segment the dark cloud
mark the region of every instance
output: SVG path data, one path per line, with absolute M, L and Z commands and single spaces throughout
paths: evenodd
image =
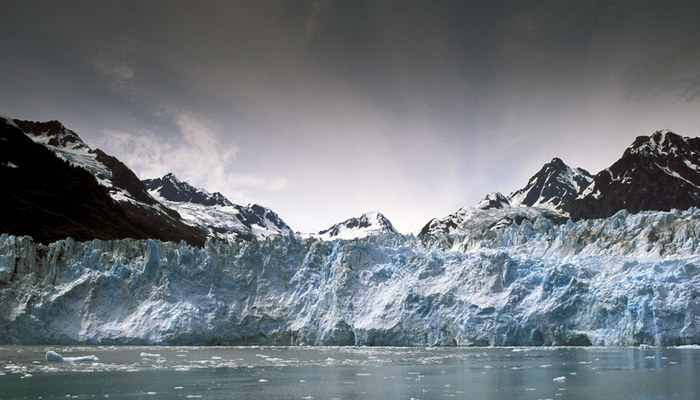
M 486 191 L 515 189 L 554 155 L 595 171 L 611 163 L 634 137 L 661 128 L 673 128 L 687 135 L 697 135 L 697 109 L 700 102 L 700 7 L 693 1 L 656 2 L 648 1 L 371 1 L 367 0 L 251 1 L 158 1 L 101 2 L 68 0 L 5 2 L 0 17 L 0 113 L 23 118 L 60 119 L 94 143 L 136 163 L 139 174 L 177 169 L 199 185 L 272 206 L 297 229 L 321 229 L 341 218 L 372 209 L 382 209 L 403 229 L 418 229 L 422 221 L 476 202 Z M 160 145 L 155 151 L 143 151 L 143 147 Z

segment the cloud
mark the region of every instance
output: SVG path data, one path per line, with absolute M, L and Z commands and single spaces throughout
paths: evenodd
M 135 77 L 136 71 L 135 67 L 124 62 L 111 63 L 103 61 L 98 61 L 94 63 L 94 67 L 103 75 L 109 79 L 109 87 L 114 91 L 121 94 L 127 94 L 132 92 L 131 83 Z
M 216 125 L 210 121 L 186 112 L 167 113 L 179 130 L 177 135 L 162 135 L 152 131 L 144 130 L 133 133 L 107 129 L 102 131 L 97 144 L 106 151 L 114 155 L 135 171 L 140 178 L 159 177 L 170 172 L 193 185 L 211 191 L 219 191 L 239 202 L 250 202 L 249 190 L 278 192 L 287 188 L 287 179 L 280 177 L 269 177 L 239 174 L 231 171 L 239 151 L 237 146 L 229 142 L 222 141 Z

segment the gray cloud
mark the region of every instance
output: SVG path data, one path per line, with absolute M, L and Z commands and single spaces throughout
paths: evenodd
M 635 136 L 666 127 L 687 135 L 697 136 L 700 83 L 700 12 L 695 2 L 599 1 L 472 2 L 454 1 L 209 1 L 87 2 L 70 0 L 59 2 L 28 1 L 4 3 L 0 23 L 0 113 L 31 119 L 60 119 L 92 143 L 123 159 L 145 178 L 173 170 L 194 184 L 232 196 L 233 201 L 255 201 L 274 208 L 296 229 L 317 230 L 361 212 L 380 208 L 402 231 L 416 230 L 429 219 L 477 202 L 485 192 L 514 190 L 552 156 L 595 171 L 612 163 Z

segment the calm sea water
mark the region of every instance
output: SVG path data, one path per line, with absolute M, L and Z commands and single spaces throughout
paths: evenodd
M 442 399 L 446 398 L 485 399 L 700 399 L 700 348 L 367 348 L 259 347 L 119 347 L 0 346 L 0 399 L 173 399 L 177 398 L 226 399 Z M 66 357 L 95 355 L 99 361 L 57 363 L 44 360 L 47 350 L 55 351 Z

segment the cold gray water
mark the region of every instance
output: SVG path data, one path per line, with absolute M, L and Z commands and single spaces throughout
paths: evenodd
M 341 347 L 121 347 L 7 346 L 0 348 L 0 399 L 63 399 L 126 398 L 169 399 L 178 398 L 229 399 L 441 399 L 448 398 L 483 399 L 700 399 L 700 347 L 662 348 L 385 348 Z M 55 351 L 65 359 L 94 355 L 98 360 L 54 362 L 46 361 L 46 351 Z

